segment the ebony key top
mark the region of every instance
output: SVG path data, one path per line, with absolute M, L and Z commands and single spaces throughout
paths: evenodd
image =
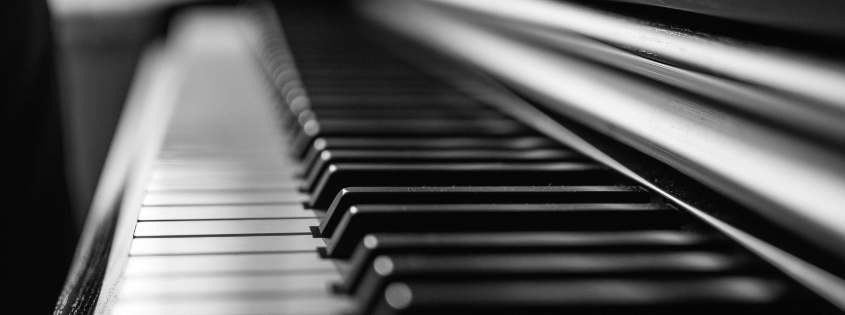
M 405 150 L 350 150 L 324 150 L 311 166 L 305 169 L 307 175 L 303 187 L 305 192 L 312 190 L 321 175 L 328 165 L 339 163 L 455 163 L 478 162 L 501 162 L 516 163 L 539 162 L 553 162 L 585 160 L 584 156 L 572 150 L 560 149 L 541 149 L 517 151 L 511 150 L 441 150 L 427 151 Z
M 332 136 L 424 136 L 428 137 L 435 136 L 509 136 L 530 135 L 537 134 L 534 130 L 516 121 L 509 119 L 407 119 L 385 120 L 363 119 L 322 119 L 318 120 L 308 120 L 294 137 L 292 144 L 294 152 L 302 156 L 310 145 L 315 137 Z
M 552 163 L 517 164 L 513 163 L 403 164 L 372 164 L 338 163 L 329 166 L 311 193 L 310 207 L 318 209 L 327 209 L 339 191 L 347 187 L 431 186 L 547 186 L 570 185 L 609 185 L 620 179 L 619 175 L 609 171 L 603 166 L 593 163 L 560 162 Z
M 593 279 L 597 281 L 612 279 L 662 280 L 683 279 L 690 281 L 705 281 L 716 277 L 754 274 L 762 276 L 753 270 L 762 266 L 745 256 L 710 252 L 681 251 L 675 252 L 641 253 L 551 253 L 511 254 L 442 254 L 428 255 L 412 254 L 384 255 L 377 257 L 365 273 L 355 297 L 365 314 L 373 308 L 389 283 L 418 281 L 437 282 L 447 284 L 486 282 L 490 283 L 501 282 L 548 280 L 554 279 L 563 282 L 568 280 Z
M 321 223 L 319 229 L 322 237 L 330 237 L 343 216 L 351 206 L 363 204 L 498 204 L 565 203 L 648 203 L 651 197 L 647 191 L 638 187 L 618 186 L 501 186 L 485 187 L 347 187 L 337 193 Z
M 360 150 L 392 150 L 415 151 L 442 150 L 489 150 L 506 151 L 555 148 L 564 149 L 561 145 L 547 138 L 532 136 L 525 136 L 521 137 L 434 137 L 320 137 L 314 140 L 303 160 L 303 165 L 309 170 L 323 150 L 341 150 L 345 149 Z
M 507 117 L 500 112 L 489 108 L 431 108 L 431 106 L 414 108 L 398 108 L 394 107 L 388 108 L 334 108 L 328 109 L 312 108 L 311 110 L 319 120 L 326 119 L 332 120 L 337 119 L 412 119 L 418 119 L 422 118 L 427 119 L 478 119 L 501 118 Z
M 416 280 L 403 282 L 393 282 L 387 286 L 371 314 L 632 314 L 795 314 L 798 307 L 788 307 L 791 297 L 789 287 L 779 281 L 763 277 L 735 276 L 721 276 L 719 277 L 667 279 L 635 279 L 617 278 L 595 279 L 548 279 L 457 282 Z
M 375 233 L 416 232 L 426 233 L 439 232 L 478 232 L 559 231 L 620 231 L 643 230 L 677 230 L 685 220 L 685 215 L 671 207 L 659 204 L 470 204 L 466 205 L 359 205 L 351 207 L 345 214 L 327 243 L 326 256 L 334 258 L 348 258 L 365 235 Z
M 365 271 L 377 256 L 384 255 L 411 254 L 465 254 L 538 253 L 560 253 L 569 252 L 588 253 L 592 252 L 641 253 L 684 251 L 707 251 L 728 252 L 732 247 L 722 238 L 716 236 L 675 231 L 626 231 L 622 232 L 531 232 L 515 233 L 511 232 L 485 233 L 390 233 L 370 234 L 364 237 L 355 250 L 349 261 L 349 267 L 342 283 L 333 287 L 336 292 L 350 294 L 355 292 Z

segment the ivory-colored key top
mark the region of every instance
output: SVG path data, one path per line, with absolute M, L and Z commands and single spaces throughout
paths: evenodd
M 154 181 L 165 180 L 227 178 L 239 178 L 250 179 L 273 178 L 281 180 L 292 178 L 298 172 L 298 168 L 292 167 L 261 167 L 239 168 L 235 167 L 205 168 L 191 168 L 187 169 L 181 168 L 174 168 L 159 166 L 159 168 L 152 173 L 151 178 Z
M 124 275 L 128 277 L 165 276 L 178 275 L 228 273 L 287 273 L 306 272 L 313 273 L 318 272 L 337 273 L 335 266 L 330 260 L 320 258 L 315 252 L 305 252 L 303 253 L 252 254 L 220 255 L 155 256 L 140 256 L 130 257 L 125 268 Z
M 300 181 L 292 178 L 283 179 L 275 178 L 202 178 L 200 179 L 192 178 L 186 179 L 151 180 L 147 187 L 147 192 L 162 192 L 176 190 L 293 190 L 298 188 L 301 183 Z
M 246 166 L 220 166 L 192 167 L 177 167 L 159 166 L 153 173 L 150 179 L 148 190 L 160 191 L 170 189 L 239 189 L 260 188 L 297 187 L 296 173 L 299 169 L 290 166 L 278 165 L 251 165 Z
M 112 311 L 111 315 L 147 315 L 151 314 L 166 315 L 200 314 L 207 315 L 258 315 L 275 314 L 298 315 L 322 315 L 347 314 L 353 312 L 355 304 L 351 300 L 335 297 L 323 297 L 321 298 L 309 298 L 257 300 L 253 298 L 244 298 L 238 299 L 230 298 L 222 299 L 184 300 L 152 299 L 120 301 Z
M 308 200 L 308 196 L 295 190 L 263 190 L 259 191 L 180 191 L 158 192 L 148 192 L 145 196 L 143 202 L 143 206 L 212 205 L 255 204 L 286 203 L 300 203 Z
M 119 292 L 120 299 L 157 297 L 164 298 L 240 295 L 244 296 L 273 294 L 278 295 L 293 295 L 309 297 L 328 296 L 327 284 L 341 280 L 339 273 L 317 273 L 315 274 L 260 275 L 211 275 L 129 278 L 124 281 Z
M 318 225 L 319 221 L 315 218 L 306 219 L 273 219 L 251 220 L 225 220 L 193 221 L 137 222 L 134 236 L 139 237 L 193 236 L 226 235 L 298 234 L 310 234 L 309 226 Z
M 283 161 L 284 164 L 289 160 L 285 158 L 284 154 L 280 155 L 279 150 L 286 151 L 284 146 L 277 148 L 262 148 L 261 150 L 239 151 L 230 150 L 225 148 L 192 148 L 175 147 L 170 150 L 162 150 L 158 156 L 157 165 L 181 164 L 192 163 L 220 164 L 243 163 L 262 163 Z
M 157 220 L 161 221 L 168 220 L 197 220 L 220 219 L 249 219 L 272 218 L 313 218 L 319 216 L 311 210 L 305 210 L 301 203 L 292 203 L 290 204 L 258 205 L 190 206 L 150 207 L 141 208 L 138 220 L 143 221 Z
M 171 255 L 204 254 L 249 253 L 296 252 L 315 251 L 316 247 L 326 245 L 321 239 L 314 238 L 310 235 L 286 235 L 284 236 L 254 236 L 232 237 L 207 237 L 185 238 L 142 238 L 134 239 L 130 251 L 130 255 Z
M 267 161 L 257 160 L 251 160 L 247 157 L 229 160 L 193 161 L 188 160 L 181 162 L 170 161 L 170 162 L 160 162 L 155 165 L 155 169 L 152 176 L 157 177 L 177 174 L 186 174 L 209 173 L 215 174 L 226 173 L 274 173 L 297 172 L 299 168 L 295 160 L 281 156 L 275 155 L 276 159 Z

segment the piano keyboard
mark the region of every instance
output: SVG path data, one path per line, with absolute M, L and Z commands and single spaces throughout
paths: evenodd
M 148 179 L 129 254 L 121 275 L 112 314 L 289 314 L 556 313 L 767 313 L 828 312 L 828 305 L 754 255 L 634 183 L 502 113 L 449 87 L 367 41 L 343 18 L 290 8 L 281 14 L 285 37 L 274 31 L 277 25 L 267 14 L 228 9 L 199 9 L 182 15 L 177 32 L 192 34 L 188 71 L 166 135 Z M 254 61 L 255 32 L 263 65 Z

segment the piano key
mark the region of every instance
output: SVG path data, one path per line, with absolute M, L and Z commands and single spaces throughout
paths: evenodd
M 221 205 L 199 206 L 176 206 L 154 207 L 142 207 L 140 210 L 138 220 L 145 221 L 199 220 L 224 219 L 272 219 L 313 218 L 321 216 L 310 210 L 305 210 L 301 203 L 293 203 L 289 204 L 257 205 Z
M 718 253 L 696 252 L 672 252 L 668 253 L 553 253 L 529 254 L 422 255 L 406 254 L 378 256 L 365 272 L 355 296 L 365 309 L 373 304 L 388 283 L 423 279 L 427 281 L 441 281 L 453 283 L 486 281 L 543 279 L 624 278 L 696 278 L 744 272 L 756 266 L 743 257 Z
M 157 179 L 184 178 L 198 177 L 231 176 L 254 176 L 268 173 L 272 173 L 279 178 L 287 174 L 295 172 L 298 169 L 292 165 L 286 165 L 279 163 L 243 164 L 225 163 L 221 163 L 214 165 L 194 165 L 186 167 L 182 165 L 170 163 L 159 164 L 152 174 L 150 178 Z
M 443 93 L 448 92 L 456 92 L 447 86 L 433 80 L 427 80 L 412 76 L 408 76 L 409 81 L 393 82 L 387 82 L 383 79 L 374 78 L 369 80 L 338 82 L 327 82 L 328 80 L 322 82 L 316 81 L 317 77 L 312 77 L 307 87 L 308 93 L 316 95 L 321 94 L 329 94 L 339 90 L 359 90 L 376 91 L 380 94 L 391 94 L 413 92 L 421 90 L 426 91 L 434 91 Z M 286 89 L 289 93 L 294 88 L 283 89 L 283 93 Z M 344 63 L 349 61 L 344 59 Z
M 143 200 L 142 206 L 172 206 L 195 205 L 235 205 L 258 204 L 289 203 L 308 201 L 308 196 L 301 193 L 296 190 L 236 191 L 188 191 L 179 191 L 147 192 Z
M 182 237 L 197 236 L 253 235 L 281 235 L 310 234 L 309 226 L 319 223 L 315 217 L 307 219 L 273 219 L 251 220 L 214 220 L 192 221 L 173 221 L 137 222 L 134 237 L 171 237 L 178 236 Z
M 607 171 L 605 167 L 591 163 L 559 162 L 561 163 L 538 163 L 529 165 L 505 163 L 430 164 L 366 164 L 342 163 L 330 165 L 311 194 L 309 206 L 319 209 L 326 209 L 341 189 L 349 187 L 428 186 L 492 186 L 497 185 L 520 186 L 594 185 L 612 184 L 616 175 Z
M 408 79 L 412 80 L 419 77 L 418 72 L 414 71 L 406 66 L 400 65 L 397 67 L 371 66 L 366 69 L 356 69 L 347 64 L 337 64 L 329 66 L 313 66 L 307 67 L 307 71 L 300 71 L 307 86 L 324 83 L 328 85 L 334 85 L 351 80 L 358 79 L 366 80 L 370 82 L 385 82 L 385 76 L 395 79 Z M 416 100 L 404 98 L 389 94 L 382 94 L 370 99 L 382 101 L 385 103 L 402 103 Z M 454 102 L 456 106 L 469 102 L 466 96 L 451 94 L 449 98 L 442 99 L 441 101 L 450 103 Z M 318 103 L 344 103 L 344 97 L 333 97 L 330 95 L 323 95 L 325 99 Z M 297 64 L 301 63 L 304 68 L 307 64 L 307 59 L 299 58 Z M 332 61 L 330 60 L 322 59 L 321 63 Z M 357 102 L 361 99 L 353 99 Z M 351 99 L 346 98 L 347 102 Z
M 422 91 L 431 91 L 440 94 L 449 94 L 435 88 L 428 82 L 417 80 L 410 76 L 406 76 L 402 79 L 409 82 L 396 82 L 396 83 L 365 77 L 358 77 L 357 82 L 341 82 L 342 78 L 320 78 L 312 77 L 308 78 L 307 94 L 319 98 L 330 92 L 337 92 L 340 94 L 351 94 L 358 90 L 362 90 L 374 94 L 373 92 L 379 92 L 384 95 L 399 94 L 398 92 L 406 91 L 410 93 L 418 93 Z M 476 103 L 456 104 L 451 102 L 425 103 L 424 102 L 408 103 L 401 106 L 397 106 L 391 103 L 363 103 L 353 104 L 331 103 L 318 103 L 314 104 L 313 108 L 318 109 L 341 109 L 354 107 L 359 108 L 371 108 L 372 105 L 383 108 L 420 108 L 427 106 L 430 108 L 439 108 L 459 110 L 476 109 L 489 109 L 489 107 Z M 293 89 L 288 89 L 289 92 L 293 92 Z
M 395 119 L 414 120 L 424 119 L 429 120 L 441 119 L 452 120 L 502 119 L 507 116 L 500 114 L 496 115 L 497 111 L 491 111 L 486 107 L 469 107 L 457 109 L 444 104 L 412 104 L 400 107 L 394 105 L 376 104 L 353 104 L 355 105 L 307 107 L 290 108 L 281 119 L 281 124 L 289 134 L 297 134 L 309 119 L 336 121 L 346 119 L 388 122 Z M 349 115 L 342 115 L 343 112 L 349 112 Z
M 330 237 L 343 216 L 351 206 L 361 204 L 484 204 L 507 203 L 511 204 L 530 203 L 646 203 L 650 201 L 650 196 L 647 191 L 637 187 L 615 186 L 499 186 L 483 187 L 351 187 L 341 190 L 334 199 L 320 225 L 320 231 L 323 237 Z
M 217 152 L 224 150 L 241 154 L 251 152 L 259 154 L 278 154 L 279 150 L 285 150 L 281 144 L 276 144 L 269 142 L 278 136 L 268 136 L 269 131 L 243 132 L 236 130 L 230 130 L 232 122 L 220 123 L 206 122 L 203 127 L 194 131 L 177 133 L 173 132 L 170 134 L 163 144 L 162 152 L 169 152 L 177 150 L 183 150 L 197 152 Z M 249 123 L 245 121 L 243 123 Z
M 306 122 L 293 137 L 291 145 L 295 156 L 303 157 L 315 137 L 336 136 L 425 136 L 429 137 L 436 136 L 520 136 L 536 134 L 536 132 L 513 120 L 507 119 L 485 119 L 481 120 L 459 119 L 410 119 L 385 121 L 381 120 L 363 119 L 354 120 L 346 119 L 322 119 L 318 121 L 314 120 Z
M 340 163 L 416 163 L 498 162 L 524 163 L 535 162 L 552 162 L 584 160 L 584 156 L 571 150 L 553 149 L 546 149 L 515 151 L 487 150 L 467 150 L 416 151 L 410 150 L 395 151 L 379 150 L 323 150 L 312 166 L 305 169 L 306 181 L 303 187 L 307 187 L 306 191 L 310 191 L 316 183 L 327 166 L 331 164 Z
M 270 169 L 240 170 L 202 171 L 204 170 L 190 171 L 168 171 L 170 172 L 159 171 L 152 176 L 150 180 L 153 182 L 162 182 L 166 183 L 171 182 L 213 181 L 249 181 L 253 180 L 266 181 L 290 182 L 297 171 L 290 169 L 282 171 Z
M 348 107 L 351 104 L 378 104 L 391 105 L 399 107 L 405 106 L 411 104 L 429 104 L 438 103 L 450 106 L 477 106 L 478 102 L 463 95 L 434 95 L 430 97 L 395 95 L 363 95 L 359 96 L 347 95 L 320 95 L 322 96 L 309 97 L 315 107 L 336 105 Z M 305 79 L 306 87 L 309 83 L 308 78 Z M 359 72 L 355 74 L 362 75 Z
M 246 151 L 239 151 L 226 148 L 174 148 L 159 152 L 157 158 L 156 165 L 163 165 L 174 164 L 181 165 L 190 163 L 211 164 L 245 164 L 277 163 L 281 161 L 288 163 L 296 164 L 295 160 L 280 156 L 279 151 L 287 151 L 285 146 L 280 146 L 280 149 L 264 147 Z
M 425 150 L 436 149 L 476 149 L 519 150 L 545 148 L 562 148 L 562 145 L 544 137 L 532 136 L 503 137 L 499 138 L 483 137 L 350 137 L 321 137 L 316 139 L 313 148 L 317 150 L 330 149 L 398 149 L 404 150 L 415 149 Z
M 279 173 L 292 172 L 296 171 L 298 167 L 293 160 L 286 160 L 282 157 L 277 157 L 277 159 L 272 161 L 257 161 L 253 162 L 246 158 L 242 159 L 228 161 L 224 160 L 210 161 L 195 161 L 191 160 L 178 162 L 174 161 L 167 161 L 163 163 L 157 163 L 152 174 L 153 178 L 173 176 L 184 176 L 203 175 L 207 174 L 212 175 L 239 174 L 259 174 L 268 172 Z
M 211 298 L 224 296 L 277 295 L 289 295 L 309 297 L 323 297 L 328 295 L 326 288 L 327 283 L 341 279 L 337 273 L 318 273 L 312 274 L 288 274 L 278 275 L 270 274 L 248 275 L 200 275 L 157 277 L 137 277 L 127 278 L 121 286 L 119 296 L 121 300 L 132 299 L 161 298 L 198 297 L 207 296 Z
M 305 132 L 307 136 L 323 136 L 342 135 L 346 136 L 367 135 L 388 135 L 392 136 L 411 135 L 426 135 L 430 136 L 443 135 L 522 135 L 536 133 L 522 124 L 510 119 L 396 119 L 387 121 L 371 119 L 320 119 L 318 123 L 319 127 L 311 133 L 307 128 Z
M 302 272 L 315 273 L 323 271 L 329 273 L 337 273 L 336 268 L 330 260 L 322 259 L 314 252 L 305 252 L 301 253 L 257 254 L 223 255 L 156 256 L 133 256 L 128 259 L 124 272 L 125 277 L 152 277 L 203 274 L 264 274 L 295 273 Z
M 393 137 L 320 137 L 314 140 L 301 164 L 309 169 L 323 150 L 350 149 L 362 150 L 366 149 L 381 150 L 454 150 L 461 149 L 468 150 L 472 149 L 479 150 L 519 150 L 549 148 L 562 148 L 560 145 L 546 138 L 525 136 L 526 137 L 513 137 L 491 138 L 478 137 L 474 138 L 464 137 L 413 137 L 409 138 Z
M 328 96 L 332 97 L 343 96 L 351 98 L 366 97 L 380 94 L 381 96 L 393 95 L 407 97 L 416 97 L 424 99 L 430 97 L 442 97 L 447 98 L 463 96 L 453 91 L 428 87 L 419 87 L 400 89 L 405 91 L 388 91 L 383 87 L 378 87 L 373 85 L 367 86 L 360 86 L 349 88 L 339 85 L 333 86 L 326 86 L 322 89 L 317 89 L 313 91 L 309 88 L 308 93 L 309 97 L 318 99 L 324 96 Z M 313 108 L 317 109 L 321 108 L 319 101 Z M 326 93 L 320 93 L 321 90 Z M 387 93 L 378 93 L 380 92 L 389 92 Z
M 385 95 L 398 95 L 424 97 L 432 95 L 451 97 L 460 96 L 458 92 L 441 87 L 428 85 L 402 86 L 387 86 L 372 84 L 368 85 L 349 86 L 345 85 L 309 85 L 307 89 L 309 96 L 316 97 L 320 97 L 324 95 L 363 96 L 378 94 Z
M 504 233 L 420 233 L 370 234 L 364 237 L 350 258 L 349 269 L 342 284 L 334 287 L 337 292 L 350 293 L 355 291 L 364 271 L 378 255 L 418 253 L 435 254 L 465 254 L 476 253 L 483 254 L 498 253 L 593 252 L 637 253 L 666 252 L 685 250 L 709 250 L 724 251 L 729 248 L 727 241 L 718 237 L 674 231 L 645 231 L 615 232 L 554 232 Z
M 665 205 L 653 204 L 470 204 L 466 205 L 359 205 L 351 207 L 344 215 L 331 237 L 326 252 L 329 257 L 338 258 L 348 258 L 365 235 L 375 233 L 418 232 L 488 232 L 549 231 L 626 231 L 631 230 L 678 229 L 684 220 L 684 215 L 679 211 Z
M 181 190 L 282 190 L 286 190 L 295 189 L 302 184 L 291 177 L 283 180 L 276 178 L 269 178 L 265 176 L 214 177 L 194 178 L 184 178 L 163 180 L 159 179 L 151 180 L 147 187 L 147 191 L 152 192 L 163 192 Z
M 232 237 L 206 237 L 184 238 L 138 238 L 133 240 L 129 256 L 164 255 L 218 254 L 253 253 L 309 252 L 315 251 L 316 247 L 325 245 L 322 240 L 316 239 L 309 235 L 287 235 L 283 236 L 254 236 Z
M 320 119 L 329 119 L 329 120 L 346 118 L 357 119 L 396 119 L 421 118 L 428 119 L 479 118 L 504 118 L 505 116 L 500 112 L 488 108 L 474 109 L 465 109 L 461 108 L 457 109 L 450 108 L 434 109 L 430 106 L 426 106 L 421 108 L 379 108 L 375 109 L 369 108 L 356 108 L 342 109 L 334 108 L 328 109 L 314 108 L 310 110 Z M 309 87 L 309 91 L 314 90 Z
M 156 179 L 186 178 L 195 177 L 234 176 L 252 176 L 273 174 L 277 178 L 282 178 L 287 174 L 295 173 L 299 167 L 293 161 L 286 163 L 282 160 L 271 162 L 251 162 L 246 158 L 242 159 L 226 161 L 221 159 L 211 162 L 200 160 L 196 160 L 173 162 L 164 161 L 157 163 L 153 172 L 151 178 Z
M 698 279 L 601 279 L 532 280 L 457 282 L 436 282 L 420 280 L 393 283 L 388 286 L 372 314 L 422 314 L 434 312 L 441 314 L 464 314 L 468 313 L 505 314 L 521 313 L 544 314 L 571 312 L 582 314 L 677 314 L 688 313 L 721 314 L 776 313 L 780 305 L 776 303 L 787 295 L 783 283 L 765 278 L 730 276 Z
M 192 300 L 152 299 L 121 301 L 114 308 L 111 314 L 116 315 L 147 315 L 152 314 L 167 315 L 201 314 L 208 315 L 255 315 L 278 314 L 303 315 L 326 315 L 347 314 L 353 312 L 355 305 L 351 300 L 333 297 L 305 298 L 280 298 L 262 299 L 235 297 L 218 298 L 211 299 Z
M 324 97 L 342 96 L 346 96 L 353 101 L 363 97 L 378 95 L 382 97 L 395 96 L 399 96 L 407 98 L 413 98 L 426 99 L 430 97 L 447 99 L 452 98 L 458 98 L 464 95 L 437 87 L 427 86 L 419 84 L 414 86 L 385 86 L 374 80 L 369 84 L 351 85 L 339 84 L 311 86 L 306 87 L 309 98 L 320 99 Z M 397 106 L 393 104 L 377 102 L 373 103 L 322 103 L 318 101 L 312 103 L 314 109 L 331 109 L 356 108 L 365 108 L 369 109 L 378 108 L 394 109 L 401 108 L 420 108 L 422 104 L 409 103 L 404 106 Z M 454 106 L 450 101 L 442 102 L 433 101 L 429 103 L 429 108 L 434 109 L 480 109 L 482 112 L 490 107 L 476 106 L 469 105 L 467 106 Z M 396 88 L 395 92 L 390 90 Z

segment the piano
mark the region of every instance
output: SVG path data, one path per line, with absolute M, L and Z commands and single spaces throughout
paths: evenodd
M 831 0 L 782 5 L 758 12 L 747 8 L 696 7 L 682 1 L 661 1 L 656 9 L 650 1 L 450 0 L 369 0 L 348 2 L 244 2 L 237 5 L 185 5 L 173 15 L 166 38 L 148 45 L 136 74 L 56 314 L 569 314 L 841 314 L 845 307 L 845 241 L 844 66 L 841 54 L 842 20 Z M 816 19 L 789 16 L 792 4 L 800 12 L 817 12 Z

